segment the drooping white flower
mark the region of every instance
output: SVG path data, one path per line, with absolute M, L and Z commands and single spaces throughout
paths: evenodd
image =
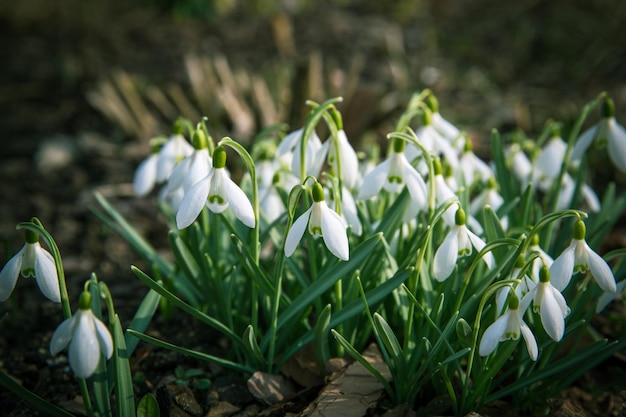
M 133 188 L 134 192 L 137 197 L 143 197 L 149 194 L 154 187 L 157 181 L 157 173 L 158 153 L 153 153 L 142 161 L 135 172 L 133 180 Z
M 175 211 L 177 211 L 184 195 L 184 193 L 203 178 L 207 176 L 212 166 L 212 160 L 209 154 L 208 145 L 208 140 L 202 131 L 199 130 L 194 133 L 193 141 L 193 152 L 176 165 L 168 179 L 166 185 L 159 195 L 160 200 L 168 202 Z
M 90 307 L 91 299 L 89 292 L 85 291 L 80 295 L 79 308 L 73 316 L 63 321 L 54 332 L 50 344 L 50 353 L 55 356 L 69 345 L 68 357 L 71 368 L 78 378 L 88 378 L 93 374 L 98 365 L 102 354 L 107 360 L 111 357 L 113 350 L 113 341 L 110 333 L 106 326 L 94 315 Z
M 157 182 L 161 183 L 167 180 L 173 171 L 176 165 L 186 157 L 190 155 L 194 150 L 192 145 L 180 134 L 173 134 L 163 146 L 158 153 L 157 168 Z
M 301 154 L 301 148 L 303 140 L 304 128 L 301 128 L 286 135 L 281 141 L 277 149 L 276 156 L 283 161 L 291 165 L 292 172 L 301 180 Z M 305 175 L 317 177 L 319 175 L 325 159 L 327 148 L 323 146 L 319 137 L 313 129 L 306 141 L 305 153 Z
M 305 231 L 308 228 L 310 234 L 316 238 L 321 236 L 326 246 L 333 255 L 342 260 L 347 261 L 349 258 L 349 246 L 346 231 L 347 226 L 341 217 L 327 205 L 324 199 L 324 192 L 322 187 L 317 181 L 312 190 L 313 202 L 312 206 L 301 215 L 292 225 L 287 235 L 284 248 L 285 256 L 289 257 L 293 254 Z
M 199 181 L 186 192 L 180 204 L 176 217 L 177 226 L 180 230 L 192 224 L 206 205 L 213 213 L 220 213 L 230 207 L 237 218 L 248 227 L 253 228 L 256 222 L 252 205 L 243 191 L 230 178 L 225 168 L 226 160 L 226 151 L 221 145 L 215 149 L 213 156 L 213 166 L 207 175 Z
M 541 150 L 534 162 L 532 177 L 534 183 L 541 191 L 548 191 L 554 181 L 559 175 L 565 156 L 567 149 L 567 145 L 560 136 L 558 132 L 553 132 L 552 136 Z
M 56 267 L 53 257 L 49 252 L 42 248 L 39 242 L 39 237 L 36 233 L 26 230 L 26 244 L 8 261 L 0 272 L 0 301 L 4 301 L 9 298 L 14 289 L 20 274 L 24 277 L 34 277 L 42 293 L 49 299 L 54 302 L 59 303 L 61 299 Z
M 441 282 L 447 279 L 453 271 L 459 257 L 471 255 L 473 249 L 479 252 L 485 247 L 486 243 L 466 227 L 466 218 L 464 210 L 460 208 L 456 211 L 455 218 L 455 225 L 451 227 L 449 232 L 436 252 L 433 261 L 433 275 L 436 280 Z M 492 268 L 495 261 L 492 253 L 488 252 L 482 258 L 488 267 Z
M 541 270 L 539 282 L 533 286 L 524 298 L 529 300 L 523 300 L 526 304 L 531 298 L 533 303 L 533 310 L 540 315 L 542 325 L 549 336 L 555 341 L 560 341 L 564 335 L 565 325 L 565 318 L 569 314 L 570 310 L 563 295 L 550 283 L 550 271 L 548 267 L 544 265 Z
M 256 165 L 257 178 L 259 179 L 259 191 L 258 189 L 260 211 L 267 222 L 271 224 L 273 222 L 286 212 L 286 208 L 280 195 L 279 190 L 283 190 L 287 195 L 291 189 L 299 183 L 298 179 L 289 169 L 283 168 L 277 159 L 258 161 Z
M 350 143 L 344 130 L 342 129 L 337 132 L 337 137 L 339 150 L 341 169 L 341 173 L 344 186 L 351 190 L 355 189 L 360 180 L 360 175 L 358 159 L 356 152 Z M 336 172 L 338 160 L 336 156 L 336 150 L 332 140 L 329 138 L 324 145 L 329 146 L 328 153 L 328 162 Z
M 515 292 L 511 292 L 508 305 L 508 310 L 486 329 L 482 337 L 479 347 L 479 356 L 488 356 L 495 350 L 499 342 L 510 340 L 517 340 L 522 334 L 530 357 L 533 361 L 537 360 L 538 354 L 538 346 L 535 338 L 530 328 L 523 320 L 523 315 L 528 305 L 521 303 Z
M 427 207 L 427 189 L 424 180 L 412 165 L 407 160 L 404 153 L 405 141 L 398 139 L 393 139 L 392 148 L 388 158 L 367 174 L 363 179 L 357 199 L 361 200 L 371 198 L 379 194 L 382 189 L 392 193 L 396 193 L 401 191 L 406 186 L 412 201 L 416 207 L 422 209 Z
M 576 188 L 576 184 L 569 174 L 564 174 L 563 181 L 557 202 L 557 209 L 564 209 L 571 208 L 572 199 Z M 594 190 L 586 184 L 582 184 L 581 189 L 581 193 L 583 201 L 591 212 L 598 212 L 601 208 L 600 200 Z
M 602 290 L 609 292 L 616 292 L 616 283 L 611 268 L 604 259 L 589 247 L 585 240 L 586 230 L 585 224 L 582 220 L 578 220 L 574 228 L 573 237 L 568 247 L 559 255 L 550 268 L 550 274 L 552 283 L 557 290 L 562 291 L 566 288 L 570 281 L 573 274 L 578 272 L 583 273 L 589 270 L 591 274 Z
M 423 114 L 423 125 L 416 129 L 415 133 L 424 147 L 431 153 L 440 157 L 455 170 L 459 167 L 459 162 L 457 153 L 449 141 L 442 136 L 435 128 L 432 123 L 430 112 L 426 111 Z M 406 148 L 406 155 L 408 160 L 411 161 L 423 153 L 416 145 L 409 143 Z
M 453 144 L 457 140 L 460 135 L 460 130 L 440 114 L 438 101 L 436 97 L 432 94 L 430 94 L 425 101 L 432 113 L 431 118 L 432 124 L 439 133 L 448 140 L 449 143 Z
M 526 188 L 531 179 L 533 169 L 532 164 L 529 159 L 523 151 L 520 145 L 515 143 L 506 148 L 505 152 L 507 165 L 515 177 L 520 183 L 523 189 Z
M 461 183 L 470 186 L 477 181 L 487 181 L 494 176 L 494 173 L 490 166 L 477 156 L 473 151 L 473 146 L 471 141 L 469 138 L 465 138 L 464 147 L 463 151 L 459 159 L 459 170 L 455 170 L 461 178 L 457 178 Z
M 604 146 L 608 144 L 608 157 L 621 172 L 626 172 L 626 129 L 616 121 L 615 116 L 614 104 L 612 99 L 608 98 L 603 102 L 602 109 L 602 120 L 584 132 L 578 139 L 572 150 L 571 157 L 572 161 L 580 161 L 589 147 L 593 142 L 597 142 L 600 146 Z
M 544 265 L 550 268 L 554 261 L 552 257 L 540 247 L 539 236 L 536 234 L 534 234 L 531 239 L 531 243 L 528 248 L 528 255 L 537 254 L 537 257 L 534 258 L 531 268 L 531 273 L 530 275 L 535 283 L 539 282 L 539 277 L 541 269 Z

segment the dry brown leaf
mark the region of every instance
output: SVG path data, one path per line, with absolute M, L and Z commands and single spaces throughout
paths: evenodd
M 275 375 L 257 371 L 248 379 L 247 383 L 248 389 L 255 398 L 269 405 L 277 403 L 295 394 L 295 389 L 292 382 L 287 378 L 281 375 Z
M 335 379 L 328 383 L 319 395 L 317 399 L 304 410 L 301 416 L 312 417 L 336 416 L 349 417 L 361 417 L 366 415 L 368 409 L 376 406 L 384 390 L 382 384 L 366 369 L 359 362 L 354 362 L 342 373 Z M 369 363 L 383 375 L 387 380 L 391 380 L 391 375 L 387 366 L 384 362 L 378 347 L 374 343 L 365 350 L 363 355 Z

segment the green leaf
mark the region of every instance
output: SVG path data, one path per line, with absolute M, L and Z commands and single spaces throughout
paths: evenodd
M 138 405 L 137 412 L 137 417 L 160 417 L 160 412 L 157 400 L 152 394 L 148 393 L 140 400 Z
M 256 361 L 259 366 L 263 365 L 265 363 L 265 359 L 257 343 L 253 326 L 252 325 L 248 325 L 244 332 L 243 339 L 244 347 L 247 353 Z
M 403 283 L 408 278 L 413 269 L 399 271 L 391 278 L 386 280 L 367 293 L 365 302 L 359 299 L 355 300 L 337 312 L 333 314 L 329 326 L 331 328 L 335 327 L 351 319 L 364 310 L 364 303 L 370 306 L 375 305 L 387 297 L 392 291 Z M 286 350 L 280 360 L 279 364 L 283 364 L 296 352 L 314 339 L 314 331 L 310 330 L 301 337 Z
M 398 340 L 393 331 L 389 325 L 380 314 L 374 312 L 374 316 L 373 314 L 375 328 L 380 338 L 383 342 L 388 351 L 390 352 L 396 361 L 402 357 L 402 348 Z M 397 362 L 396 365 L 400 365 Z
M 113 356 L 113 366 L 115 381 L 115 394 L 117 410 L 117 415 L 122 416 L 135 417 L 135 403 L 132 376 L 129 361 L 129 355 L 126 346 L 124 334 L 118 315 L 115 313 L 114 321 L 111 325 L 114 345 Z
M 145 331 L 152 319 L 159 305 L 161 297 L 155 290 L 149 290 L 137 309 L 134 316 L 129 325 L 130 328 L 136 331 L 143 332 Z M 137 346 L 138 340 L 127 333 L 125 339 L 126 348 L 129 356 L 131 356 Z
M 380 243 L 382 238 L 380 234 L 376 234 L 368 239 L 356 248 L 354 250 L 349 261 L 338 263 L 326 273 L 321 274 L 308 288 L 304 289 L 302 293 L 292 301 L 288 308 L 283 311 L 278 320 L 277 328 L 279 329 L 294 318 L 296 315 L 312 304 L 314 300 L 330 289 L 340 279 L 350 276 L 353 271 L 358 268 L 365 259 L 373 256 L 373 249 Z
M 173 304 L 182 310 L 219 331 L 229 337 L 234 342 L 243 347 L 243 342 L 241 338 L 225 325 L 219 321 L 209 316 L 190 305 L 186 303 L 168 290 L 160 283 L 155 281 L 142 271 L 134 266 L 131 266 L 131 269 L 142 282 Z M 137 334 L 132 329 L 128 329 L 128 332 L 132 334 Z
M 44 412 L 48 415 L 56 417 L 74 417 L 74 415 L 64 410 L 53 404 L 29 390 L 25 388 L 0 368 L 0 385 L 7 389 L 26 401 L 30 405 Z
M 255 372 L 255 369 L 221 358 L 193 350 L 178 346 L 130 329 L 127 330 L 131 335 L 151 344 L 192 357 L 228 368 L 246 374 L 251 374 Z
M 336 340 L 343 346 L 348 353 L 371 373 L 383 386 L 388 394 L 393 398 L 394 392 L 389 384 L 379 371 L 374 368 L 345 338 L 335 330 L 331 328 L 331 333 Z
M 328 337 L 330 329 L 331 309 L 331 305 L 327 304 L 319 315 L 315 328 L 314 337 L 314 342 L 313 344 L 316 357 L 320 369 L 324 369 L 324 365 L 330 358 L 330 352 L 328 342 Z

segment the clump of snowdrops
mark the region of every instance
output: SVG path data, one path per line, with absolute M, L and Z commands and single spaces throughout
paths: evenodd
M 202 119 L 196 126 L 186 120 L 177 121 L 170 137 L 154 138 L 152 152 L 138 167 L 133 184 L 138 197 L 155 199 L 170 225 L 169 242 L 175 261 L 167 261 L 99 194 L 97 216 L 129 241 L 150 267 L 147 272 L 132 266 L 132 271 L 150 290 L 132 323 L 123 331 L 105 284 L 92 277 L 86 284 L 76 314 L 71 315 L 58 249 L 37 218 L 17 226 L 26 230 L 26 246 L 0 272 L 0 297 L 8 299 L 18 275 L 35 276 L 44 296 L 62 304 L 66 319 L 52 336 L 50 351 L 55 355 L 69 345 L 69 362 L 79 381 L 90 415 L 111 415 L 107 399 L 115 387 L 118 415 L 135 413 L 128 359 L 139 340 L 227 367 L 248 376 L 259 371 L 275 375 L 300 349 L 312 344 L 321 372 L 329 358 L 349 355 L 369 369 L 385 388 L 389 404 L 405 403 L 416 409 L 427 407 L 430 399 L 446 397 L 445 407 L 460 416 L 500 398 L 509 398 L 521 407 L 552 396 L 625 345 L 625 340 L 605 340 L 590 326 L 591 318 L 622 293 L 625 283 L 624 248 L 599 255 L 596 251 L 626 209 L 626 197 L 609 184 L 600 198 L 586 181 L 594 175 L 584 156 L 608 148 L 608 157 L 619 172 L 626 172 L 626 130 L 616 122 L 612 100 L 604 93 L 587 105 L 571 127 L 550 121 L 534 140 L 520 134 L 504 139 L 496 130 L 481 140 L 490 143 L 491 162 L 475 156 L 472 138 L 442 116 L 432 91 L 416 93 L 386 139 L 385 151 L 372 147 L 356 152 L 343 127 L 339 98 L 308 104 L 311 110 L 303 126 L 286 134 L 284 125 L 268 127 L 247 147 L 228 137 L 215 141 Z M 181 340 L 159 340 L 144 333 L 158 306 L 179 308 L 229 339 L 231 346 L 224 358 L 189 349 Z M 360 354 L 370 342 L 376 341 L 393 378 L 387 379 Z M 105 299 L 111 333 L 102 321 L 99 299 Z M 139 404 L 144 413 L 155 405 L 147 398 Z M 52 252 L 52 256 L 38 245 L 41 236 Z M 600 109 L 599 122 L 586 121 Z M 236 183 L 231 172 L 244 171 Z M 317 134 L 329 132 L 324 142 Z

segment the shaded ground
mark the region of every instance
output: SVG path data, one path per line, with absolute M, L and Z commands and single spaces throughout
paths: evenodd
M 105 228 L 88 210 L 93 190 L 102 191 L 155 246 L 166 248 L 166 230 L 150 201 L 133 199 L 129 184 L 136 166 L 147 152 L 147 138 L 168 131 L 168 126 L 180 114 L 195 120 L 206 113 L 216 137 L 228 134 L 245 141 L 267 122 L 301 123 L 307 97 L 320 100 L 340 93 L 346 99 L 342 108 L 349 136 L 361 143 L 381 139 L 412 92 L 430 86 L 440 98 L 443 114 L 482 139 L 493 126 L 506 131 L 517 125 L 535 136 L 548 117 L 570 123 L 582 105 L 606 89 L 613 97 L 618 110 L 626 108 L 626 47 L 621 40 L 626 4 L 618 0 L 597 2 L 523 1 L 514 5 L 481 0 L 458 3 L 449 0 L 416 7 L 402 1 L 388 3 L 345 1 L 331 7 L 312 4 L 297 7 L 286 1 L 282 12 L 242 2 L 203 20 L 180 17 L 139 2 L 26 1 L 0 4 L 0 48 L 7 58 L 0 69 L 0 125 L 2 129 L 0 215 L 1 264 L 23 244 L 14 229 L 16 224 L 37 215 L 57 241 L 63 255 L 72 300 L 92 271 L 109 284 L 123 321 L 129 319 L 145 290 L 129 271 L 128 265 L 141 263 L 123 241 Z M 31 281 L 19 280 L 16 297 L 0 306 L 0 365 L 42 396 L 69 402 L 75 390 L 63 362 L 50 362 L 46 344 L 62 313 L 41 297 Z M 146 354 L 141 370 L 146 378 L 137 388 L 147 392 L 172 375 L 176 366 L 199 366 L 186 358 Z M 600 416 L 621 408 L 618 397 L 571 397 Z M 11 415 L 33 415 L 11 395 L 0 391 L 0 410 L 13 410 Z M 206 350 L 213 337 L 196 331 L 190 322 L 178 329 Z M 201 85 L 214 87 L 200 94 L 192 75 L 194 68 L 202 68 Z M 257 75 L 270 93 L 260 93 L 252 87 Z M 168 323 L 158 323 L 165 334 Z M 216 370 L 208 370 L 208 376 L 217 377 Z

